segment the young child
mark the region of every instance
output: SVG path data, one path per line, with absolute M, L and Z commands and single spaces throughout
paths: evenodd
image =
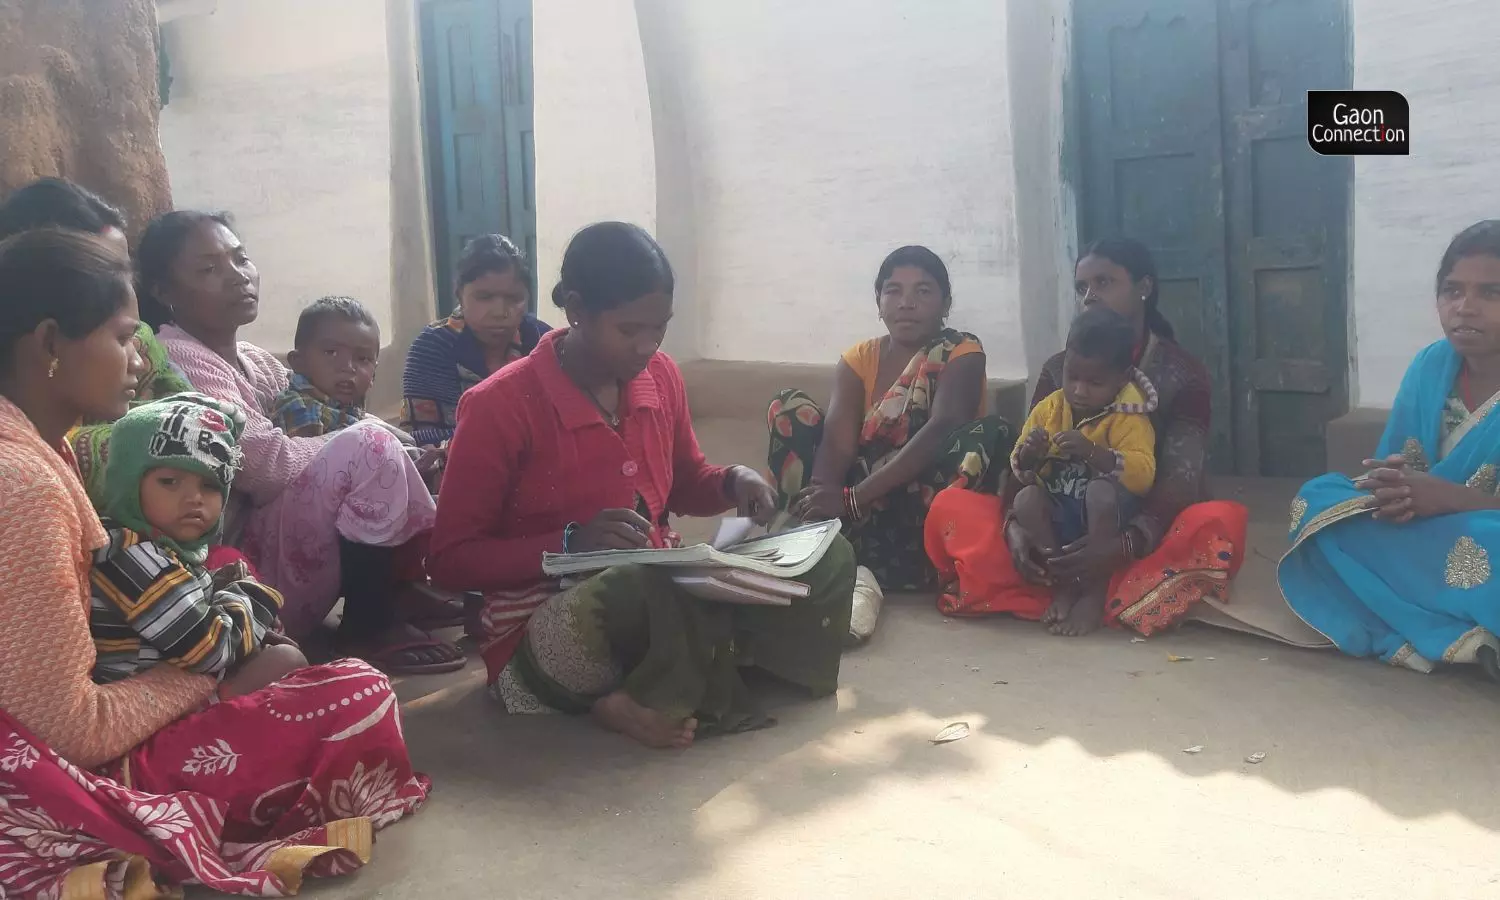
M 202 395 L 183 393 L 136 407 L 115 423 L 105 475 L 103 520 L 109 539 L 93 556 L 90 626 L 98 654 L 92 677 L 102 683 L 121 680 L 163 662 L 221 679 L 220 697 L 226 699 L 250 693 L 307 664 L 299 649 L 275 632 L 283 597 L 273 589 L 245 578 L 242 563 L 212 574 L 203 567 L 210 543 L 220 529 L 223 507 L 241 460 L 238 439 L 246 421 L 238 408 Z
M 1123 528 L 1155 481 L 1155 432 L 1148 415 L 1158 406 L 1155 388 L 1132 364 L 1135 335 L 1129 320 L 1101 306 L 1086 310 L 1073 323 L 1067 339 L 1062 388 L 1035 406 L 1022 429 L 1023 438 L 1012 453 L 1012 470 L 1025 486 L 1014 499 L 1014 519 L 1035 538 L 1043 558 L 1036 561 L 1051 579 L 1049 563 L 1063 548 L 1087 535 L 1089 542 L 1120 541 Z M 1064 583 L 1052 577 L 1053 601 L 1041 620 L 1054 634 L 1075 635 L 1095 630 L 1102 619 L 1109 579 Z
M 301 311 L 288 363 L 292 372 L 288 389 L 282 392 L 273 404 L 271 422 L 293 437 L 315 437 L 333 433 L 372 417 L 362 408 L 375 375 L 380 349 L 380 331 L 377 323 L 365 306 L 350 297 L 328 296 L 316 300 Z

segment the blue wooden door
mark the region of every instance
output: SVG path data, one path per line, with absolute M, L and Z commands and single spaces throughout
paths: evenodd
M 1230 383 L 1223 152 L 1219 88 L 1219 20 L 1216 0 L 1077 0 L 1078 69 L 1083 93 L 1083 141 L 1082 230 L 1085 241 L 1120 234 L 1145 242 L 1157 260 L 1162 311 L 1175 326 L 1180 342 L 1207 365 L 1214 384 L 1211 457 L 1219 470 L 1232 467 Z
M 1299 477 L 1323 471 L 1326 465 L 1326 425 L 1349 406 L 1346 289 L 1348 196 L 1352 173 L 1349 159 L 1315 154 L 1306 141 L 1308 89 L 1347 89 L 1351 83 L 1346 0 L 1223 0 L 1222 71 L 1230 276 L 1231 348 L 1237 469 L 1252 474 Z
M 447 314 L 454 304 L 453 283 L 456 261 L 465 243 L 477 235 L 494 232 L 508 235 L 534 258 L 535 232 L 530 0 L 424 0 L 421 9 L 423 94 L 439 314 Z
M 1347 410 L 1346 266 L 1348 161 L 1317 156 L 1305 143 L 1305 91 L 1349 86 L 1347 0 L 1074 0 L 1083 172 L 1080 208 L 1083 239 L 1122 234 L 1145 242 L 1159 261 L 1162 310 L 1175 325 L 1181 342 L 1205 363 L 1214 382 L 1210 464 L 1218 472 L 1306 476 L 1323 470 L 1326 422 Z

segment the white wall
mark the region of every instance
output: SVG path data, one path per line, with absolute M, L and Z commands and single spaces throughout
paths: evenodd
M 330 292 L 352 295 L 373 309 L 386 341 L 391 342 L 390 88 L 384 0 L 218 0 L 216 13 L 176 19 L 165 27 L 173 78 L 169 105 L 161 113 L 160 133 L 177 208 L 229 209 L 263 277 L 261 315 L 244 337 L 274 351 L 289 350 L 298 312 L 305 303 Z
M 654 233 L 657 229 L 655 167 L 651 111 L 633 0 L 535 0 L 533 16 L 536 159 L 538 308 L 542 318 L 556 323 L 562 316 L 549 301 L 566 245 L 575 232 L 591 222 L 613 219 L 633 222 Z
M 942 256 L 952 271 L 956 301 L 953 325 L 978 333 L 988 346 L 991 376 L 1021 377 L 1027 373 L 1021 338 L 1005 5 L 991 0 L 949 0 L 938 13 L 927 0 L 760 0 L 754 3 L 641 1 L 638 7 L 676 16 L 659 42 L 648 38 L 646 52 L 670 57 L 649 59 L 654 101 L 670 79 L 676 108 L 653 107 L 653 115 L 680 115 L 681 121 L 655 124 L 685 141 L 686 197 L 693 236 L 690 301 L 696 308 L 696 347 L 674 346 L 674 352 L 720 359 L 832 363 L 849 344 L 882 332 L 875 310 L 872 280 L 884 254 L 905 243 L 926 244 Z M 657 213 L 664 229 L 684 211 L 661 205 Z
M 1495 149 L 1500 143 L 1500 67 L 1495 64 L 1494 40 L 1500 33 L 1500 4 L 1483 0 L 1358 0 L 1352 4 L 1355 88 L 1399 90 L 1411 104 L 1410 157 L 1359 157 L 1355 163 L 1351 297 L 1355 330 L 1356 404 L 1389 408 L 1407 365 L 1417 349 L 1441 337 L 1434 308 L 1434 280 L 1441 255 L 1454 233 L 1480 219 L 1500 217 L 1500 174 Z
M 1012 129 L 1015 144 L 1017 245 L 1021 322 L 1027 368 L 1033 376 L 1039 375 L 1045 361 L 1063 345 L 1070 322 L 1076 314 L 1077 302 L 1072 289 L 1072 266 L 1078 248 L 1075 193 L 1070 178 L 1075 162 L 1065 140 L 1068 124 L 1068 88 L 1072 58 L 1072 0 L 1025 0 L 1008 4 L 1007 47 Z

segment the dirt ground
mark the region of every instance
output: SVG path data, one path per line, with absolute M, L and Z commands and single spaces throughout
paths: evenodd
M 765 898 L 1090 897 L 1133 898 L 1500 897 L 1500 763 L 1500 690 L 1460 673 L 1427 676 L 1198 626 L 1138 644 L 1119 631 L 1063 640 L 1021 621 L 945 621 L 926 598 L 892 598 L 871 645 L 847 655 L 838 697 L 813 704 L 774 694 L 780 726 L 756 734 L 708 740 L 683 753 L 648 752 L 565 716 L 507 717 L 485 694 L 479 667 L 445 679 L 412 679 L 401 685 L 412 757 L 437 783 L 423 813 L 382 834 L 372 864 L 353 878 L 313 885 L 307 893 L 320 898 Z M 1262 596 L 1269 590 L 1293 485 L 1283 482 L 1225 482 L 1218 493 L 1246 501 L 1255 513 L 1249 558 L 1234 596 Z M 699 430 L 713 459 L 752 463 L 764 444 L 749 424 L 709 421 Z M 971 725 L 971 737 L 938 747 L 928 739 L 959 720 Z

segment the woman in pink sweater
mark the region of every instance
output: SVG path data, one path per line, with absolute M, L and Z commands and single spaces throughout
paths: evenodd
M 137 310 L 124 249 L 80 231 L 28 231 L 0 243 L 0 621 L 0 806 L 0 894 L 10 897 L 159 896 L 152 879 L 174 885 L 192 879 L 223 892 L 271 897 L 294 893 L 304 876 L 345 873 L 367 860 L 372 832 L 416 810 L 426 797 L 429 781 L 411 770 L 394 695 L 386 676 L 352 659 L 302 669 L 253 694 L 212 704 L 215 679 L 163 665 L 106 685 L 91 681 L 96 653 L 88 628 L 91 554 L 108 541 L 75 467 L 65 434 L 81 418 L 112 420 L 124 413 L 135 392 Z
M 290 437 L 267 418 L 276 397 L 288 387 L 289 372 L 270 352 L 238 339 L 238 330 L 256 320 L 259 307 L 259 274 L 226 216 L 178 210 L 158 218 L 146 230 L 137 249 L 138 289 L 148 321 L 155 325 L 170 358 L 199 392 L 243 407 L 249 421 L 240 442 L 246 459 L 234 488 L 241 505 L 229 511 L 229 529 L 268 583 L 285 594 L 283 621 L 289 635 L 304 638 L 318 627 L 341 595 L 346 600 L 339 647 L 392 673 L 433 673 L 460 669 L 466 660 L 458 648 L 400 620 L 398 612 L 398 549 L 419 560 L 422 550 L 411 542 L 428 534 L 436 508 L 424 480 L 395 437 L 377 423 L 361 424 L 321 437 Z

